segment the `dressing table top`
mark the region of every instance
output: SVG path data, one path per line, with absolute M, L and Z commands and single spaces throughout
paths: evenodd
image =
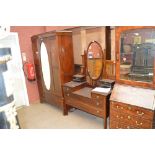
M 79 86 L 86 83 L 87 82 L 77 82 L 71 81 L 69 82 L 64 84 L 64 86 L 66 86 L 72 88 Z
M 87 87 L 85 87 L 81 89 L 73 92 L 73 94 L 79 95 L 84 97 L 91 98 L 91 92 L 93 88 Z

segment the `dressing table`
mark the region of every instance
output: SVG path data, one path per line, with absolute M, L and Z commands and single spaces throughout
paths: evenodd
M 64 114 L 68 116 L 68 111 L 70 107 L 73 107 L 86 112 L 102 118 L 104 119 L 104 127 L 106 130 L 107 126 L 107 118 L 109 114 L 109 100 L 111 92 L 111 88 L 101 88 L 100 85 L 99 81 L 102 79 L 103 75 L 103 71 L 104 57 L 102 49 L 99 43 L 95 41 L 94 41 L 89 44 L 86 52 L 85 53 L 85 58 L 86 74 L 87 80 L 83 82 L 79 82 L 71 81 L 63 85 L 64 99 Z

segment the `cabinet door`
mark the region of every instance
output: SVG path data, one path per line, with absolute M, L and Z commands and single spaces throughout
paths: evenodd
M 61 75 L 62 83 L 65 83 L 72 80 L 72 77 L 74 72 L 74 68 L 73 53 L 72 38 L 72 37 L 69 33 L 68 35 L 64 35 L 58 36 L 58 43 L 59 47 L 60 59 L 61 71 Z
M 54 36 L 50 37 L 48 39 L 49 52 L 51 53 L 49 53 L 51 61 L 50 63 L 51 67 L 52 76 L 53 82 L 52 93 L 58 96 L 62 96 L 61 80 L 60 75 L 60 69 L 59 56 L 58 49 L 56 41 L 56 37 Z
M 35 63 L 37 79 L 40 97 L 41 102 L 52 103 L 54 95 L 58 96 L 62 96 L 61 84 L 60 75 L 59 69 L 60 69 L 59 61 L 59 57 L 56 44 L 56 37 L 54 36 L 50 37 L 45 37 L 41 39 L 37 39 L 32 41 L 34 54 Z
M 41 63 L 40 67 L 41 73 L 41 78 L 40 82 L 42 83 L 38 83 L 38 85 L 42 84 L 42 89 L 44 96 L 43 100 L 41 101 L 49 103 L 52 102 L 52 96 L 51 96 L 53 88 L 53 76 L 51 64 L 52 64 L 52 59 L 50 57 L 50 53 L 49 42 L 47 38 L 44 38 L 40 40 L 40 65 Z

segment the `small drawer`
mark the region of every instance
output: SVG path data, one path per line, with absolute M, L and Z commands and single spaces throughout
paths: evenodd
M 91 93 L 91 97 L 94 99 L 99 99 L 97 100 L 104 99 L 104 97 L 105 96 L 101 95 L 95 93 Z
M 67 93 L 64 93 L 64 97 L 70 97 L 71 94 L 69 92 L 65 92 Z
M 113 101 L 111 101 L 111 108 L 117 111 L 130 114 L 131 115 L 133 115 L 137 117 L 147 119 L 151 121 L 153 120 L 153 111 L 143 108 L 127 104 L 115 102 Z
M 95 115 L 103 118 L 104 115 L 103 110 L 97 109 L 89 109 L 91 113 Z
M 69 87 L 63 87 L 63 91 L 66 92 L 70 92 L 71 90 L 71 88 Z
M 104 100 L 102 100 L 92 99 L 92 105 L 96 107 L 97 108 L 102 108 L 103 110 L 104 104 Z

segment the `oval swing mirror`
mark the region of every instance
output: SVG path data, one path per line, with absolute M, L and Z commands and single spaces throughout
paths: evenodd
M 91 79 L 93 80 L 97 80 L 100 76 L 102 72 L 103 66 L 103 53 L 101 45 L 96 41 L 93 41 L 89 43 L 87 50 L 87 67 L 88 73 Z
M 47 90 L 50 90 L 51 81 L 50 72 L 50 68 L 48 56 L 47 50 L 45 45 L 43 41 L 41 44 L 40 54 L 41 52 L 40 56 L 41 54 L 41 65 L 43 77 L 44 83 Z

